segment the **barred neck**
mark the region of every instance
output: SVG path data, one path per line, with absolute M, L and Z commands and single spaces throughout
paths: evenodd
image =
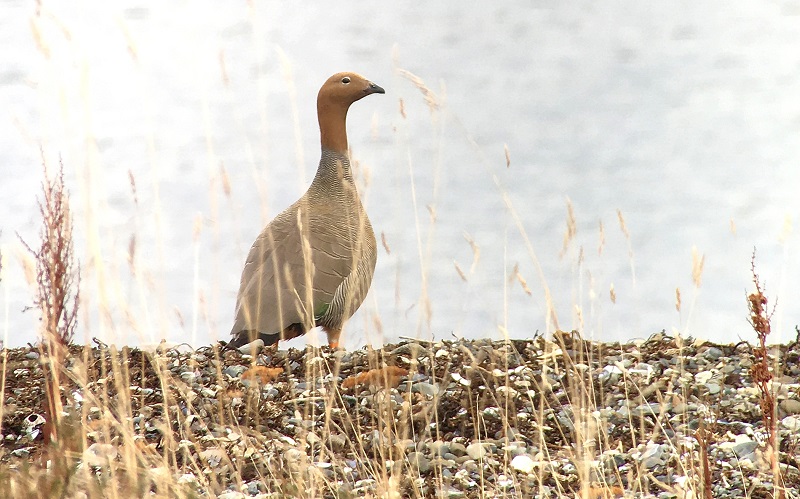
M 349 157 L 347 153 L 342 153 L 328 149 L 322 147 L 322 154 L 318 169 L 311 185 L 311 189 L 326 190 L 336 189 L 334 187 L 346 185 L 354 186 Z

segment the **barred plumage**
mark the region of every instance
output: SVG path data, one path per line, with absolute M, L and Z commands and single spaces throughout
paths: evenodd
M 231 340 L 226 347 L 238 347 L 259 338 L 268 344 L 302 335 L 317 324 L 326 330 L 330 347 L 337 347 L 343 323 L 361 306 L 372 280 L 377 256 L 375 235 L 353 181 L 348 153 L 346 131 L 346 113 L 352 103 L 371 93 L 384 93 L 384 89 L 353 73 L 338 73 L 327 80 L 320 90 L 317 102 L 322 148 L 322 155 L 316 175 L 305 194 L 267 225 L 254 243 L 248 255 L 242 275 Z

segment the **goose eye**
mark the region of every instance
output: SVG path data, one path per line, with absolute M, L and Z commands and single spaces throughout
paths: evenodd
M 343 77 L 341 81 L 342 83 L 347 84 L 351 82 L 350 77 L 346 77 L 348 76 L 344 77 Z

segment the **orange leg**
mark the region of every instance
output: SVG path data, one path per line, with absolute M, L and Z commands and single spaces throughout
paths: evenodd
M 335 349 L 339 349 L 339 341 L 341 334 L 341 328 L 325 328 L 327 335 L 328 343 L 330 348 Z

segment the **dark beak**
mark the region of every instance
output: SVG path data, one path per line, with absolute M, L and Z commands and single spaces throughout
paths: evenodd
M 385 90 L 381 87 L 371 82 L 369 82 L 369 86 L 365 89 L 365 94 L 368 95 L 377 93 L 381 94 L 385 94 Z

